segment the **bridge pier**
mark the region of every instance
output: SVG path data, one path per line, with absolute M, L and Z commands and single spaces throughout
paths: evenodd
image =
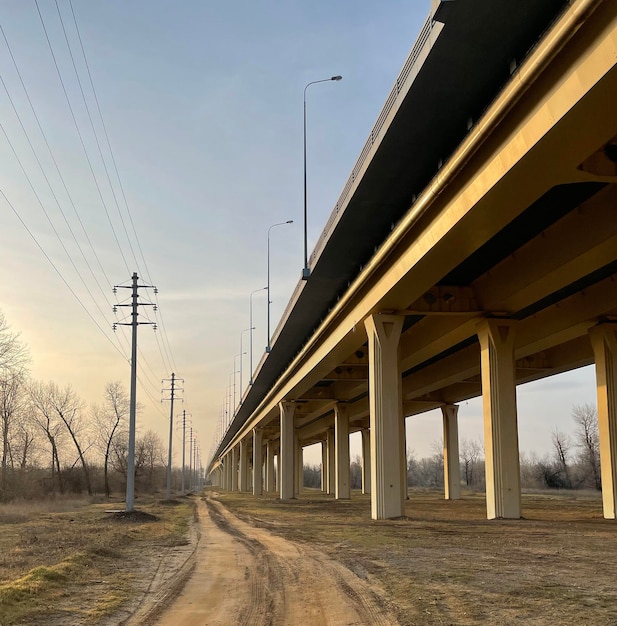
M 348 499 L 351 497 L 350 484 L 350 463 L 349 440 L 349 407 L 343 403 L 339 403 L 334 407 L 335 419 L 335 471 L 336 475 L 335 494 L 335 499 Z
M 248 489 L 248 452 L 247 448 L 248 448 L 246 439 L 241 439 L 239 446 L 239 481 L 238 490 L 241 492 L 246 492 Z
M 443 419 L 444 468 L 444 496 L 446 500 L 461 499 L 460 472 L 458 428 L 458 405 L 446 405 L 441 407 Z
M 598 416 L 598 425 L 603 505 L 603 511 L 605 519 L 617 519 L 617 324 L 601 324 L 590 329 L 589 333 L 594 353 L 596 376 Z
M 486 489 L 487 513 L 488 519 L 510 518 L 517 519 L 521 517 L 520 471 L 517 418 L 515 364 L 514 355 L 515 320 L 487 319 L 479 323 L 477 328 L 481 349 L 481 370 L 484 422 Z
M 303 489 L 304 484 L 303 467 L 303 448 L 297 432 L 294 434 L 295 448 L 295 491 L 296 495 L 300 495 Z
M 237 445 L 232 448 L 231 457 L 231 464 L 232 468 L 231 475 L 231 491 L 238 491 L 239 473 L 238 458 L 239 446 Z
M 336 478 L 335 469 L 335 434 L 333 426 L 327 429 L 327 438 L 326 442 L 327 452 L 327 495 L 335 495 L 335 489 Z
M 370 440 L 370 429 L 362 429 L 361 433 L 362 439 L 362 494 L 371 494 L 371 484 L 370 479 L 371 473 Z
M 253 428 L 253 495 L 262 495 L 263 491 L 263 428 Z
M 321 492 L 324 493 L 327 491 L 327 471 L 326 467 L 327 459 L 327 451 L 326 442 L 322 440 L 320 443 L 321 445 L 321 463 L 320 470 L 321 486 Z
M 232 454 L 228 453 L 225 458 L 225 490 L 231 490 L 232 480 Z
M 268 440 L 266 443 L 266 492 L 274 492 L 276 487 L 275 474 L 275 463 L 274 465 L 275 448 L 274 441 Z
M 294 451 L 295 447 L 294 432 L 294 423 L 295 403 L 291 402 L 279 402 L 280 418 L 280 450 L 278 460 L 279 486 L 279 495 L 280 499 L 292 499 L 295 497 L 294 480 Z
M 376 314 L 368 317 L 365 322 L 368 337 L 369 355 L 369 397 L 370 419 L 371 461 L 371 514 L 373 519 L 388 519 L 402 516 L 404 511 L 403 483 L 402 479 L 404 462 L 404 425 L 402 413 L 402 389 L 398 350 L 403 321 L 402 316 Z

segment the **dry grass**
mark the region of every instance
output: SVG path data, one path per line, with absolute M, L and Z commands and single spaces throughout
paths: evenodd
M 150 519 L 120 519 L 106 511 L 111 507 L 109 502 L 93 504 L 86 500 L 72 501 L 61 500 L 32 504 L 0 505 L 0 624 L 77 624 L 94 623 L 114 612 L 136 594 L 136 583 L 144 578 L 143 568 L 149 553 L 156 553 L 186 541 L 186 533 L 194 508 L 192 500 L 187 499 L 172 507 L 145 497 L 138 502 L 137 509 L 151 515 Z M 116 508 L 122 508 L 123 503 L 116 503 Z
M 318 493 L 305 494 L 295 502 L 281 502 L 269 497 L 257 498 L 240 494 L 223 493 L 218 496 L 225 505 L 242 518 L 290 539 L 314 544 L 383 591 L 395 609 L 402 624 L 491 624 L 572 625 L 613 625 L 617 623 L 617 522 L 602 519 L 601 503 L 598 494 L 528 494 L 523 496 L 523 520 L 487 521 L 483 494 L 466 494 L 462 500 L 446 502 L 439 493 L 411 492 L 403 520 L 371 521 L 369 497 L 354 494 L 351 501 L 335 501 Z

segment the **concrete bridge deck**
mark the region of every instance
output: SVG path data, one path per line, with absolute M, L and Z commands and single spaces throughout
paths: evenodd
M 404 417 L 439 407 L 443 410 L 447 497 L 457 497 L 458 457 L 456 403 L 482 394 L 484 403 L 488 517 L 521 517 L 515 385 L 596 362 L 605 517 L 614 518 L 617 495 L 617 211 L 617 69 L 617 5 L 610 0 L 536 1 L 526 0 L 450 0 L 436 2 L 311 258 L 310 280 L 300 281 L 266 355 L 209 467 L 215 482 L 227 488 L 274 490 L 274 455 L 278 456 L 277 488 L 283 498 L 293 497 L 298 487 L 302 446 L 323 441 L 325 488 L 341 498 L 349 497 L 349 432 L 363 431 L 366 490 L 371 490 L 374 518 L 400 516 L 404 494 Z

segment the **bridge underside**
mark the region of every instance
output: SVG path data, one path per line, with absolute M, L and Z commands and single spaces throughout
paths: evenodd
M 484 406 L 488 517 L 521 517 L 515 386 L 595 363 L 598 383 L 598 406 L 605 518 L 615 518 L 617 503 L 617 114 L 617 5 L 611 1 L 577 1 L 570 6 L 540 42 L 401 219 L 226 446 L 212 469 L 218 483 L 229 487 L 238 466 L 231 456 L 241 441 L 248 460 L 255 457 L 260 489 L 263 464 L 266 490 L 275 488 L 272 459 L 278 453 L 280 497 L 293 497 L 298 489 L 300 447 L 324 441 L 324 490 L 348 498 L 348 432 L 364 432 L 365 490 L 372 492 L 373 518 L 401 516 L 404 496 L 404 417 L 442 407 L 446 455 L 457 460 L 456 403 L 482 395 Z M 446 463 L 446 488 L 457 498 L 457 474 L 454 463 Z

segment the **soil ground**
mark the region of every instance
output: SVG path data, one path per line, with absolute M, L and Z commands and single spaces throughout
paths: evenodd
M 190 498 L 198 503 L 195 520 L 190 506 L 149 508 L 159 521 L 124 520 L 114 525 L 97 509 L 46 517 L 35 522 L 3 524 L 3 542 L 14 532 L 17 546 L 3 545 L 4 567 L 21 574 L 19 560 L 32 551 L 39 566 L 20 579 L 3 570 L 0 586 L 25 595 L 25 601 L 38 610 L 23 613 L 20 619 L 6 619 L 4 597 L 0 592 L 0 623 L 49 626 L 95 624 L 99 626 L 256 625 L 386 624 L 417 625 L 450 625 L 501 624 L 601 626 L 617 625 L 617 521 L 604 519 L 598 493 L 532 494 L 523 495 L 523 520 L 486 521 L 483 494 L 465 494 L 463 500 L 447 502 L 436 492 L 411 491 L 404 518 L 372 522 L 369 498 L 355 493 L 349 501 L 336 501 L 320 493 L 307 491 L 297 500 L 287 501 L 208 489 L 201 497 Z M 65 557 L 56 565 L 69 531 L 74 552 L 82 535 L 91 547 L 79 557 Z M 56 526 L 64 530 L 53 541 Z
M 224 492 L 211 495 L 248 526 L 294 543 L 301 550 L 309 549 L 347 568 L 372 591 L 371 601 L 384 611 L 381 622 L 359 611 L 361 621 L 265 621 L 244 623 L 316 624 L 337 623 L 397 623 L 405 626 L 443 624 L 453 625 L 498 624 L 605 626 L 617 624 L 617 521 L 603 519 L 599 494 L 533 494 L 523 495 L 523 520 L 486 520 L 484 495 L 468 494 L 460 501 L 446 501 L 437 493 L 411 492 L 404 519 L 372 522 L 369 497 L 356 495 L 349 501 L 335 501 L 318 493 L 306 493 L 296 501 L 281 502 L 273 498 L 254 498 L 249 495 Z M 305 587 L 296 591 L 308 611 L 318 602 L 310 579 Z

